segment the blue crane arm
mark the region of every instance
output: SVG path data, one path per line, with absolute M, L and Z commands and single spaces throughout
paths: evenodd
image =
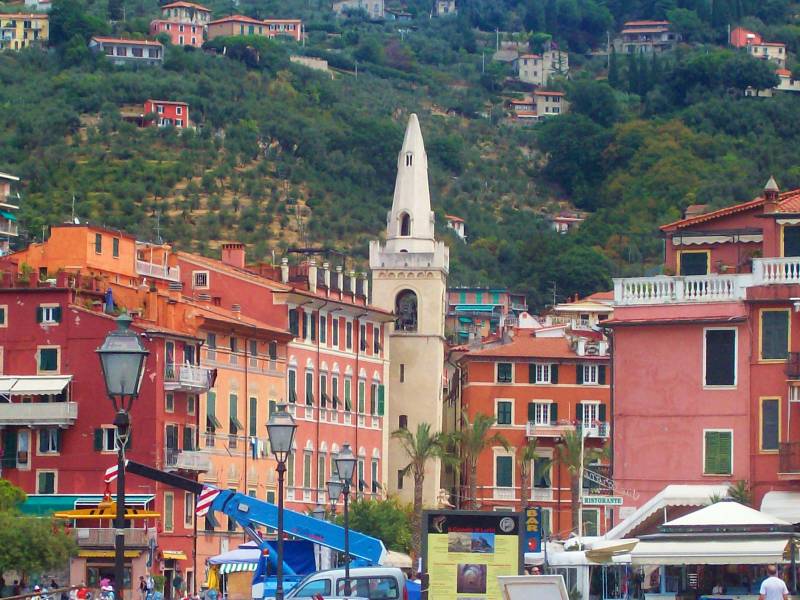
M 243 528 L 252 528 L 259 525 L 277 529 L 278 506 L 244 494 L 227 490 L 220 490 L 220 494 L 214 500 L 211 506 L 213 510 L 223 513 L 235 520 Z M 284 530 L 289 535 L 340 551 L 344 552 L 344 527 L 284 508 Z M 386 556 L 386 550 L 381 540 L 350 530 L 349 549 L 351 556 L 364 560 L 375 565 L 381 565 Z

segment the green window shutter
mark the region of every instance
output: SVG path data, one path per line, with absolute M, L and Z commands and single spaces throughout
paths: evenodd
M 62 308 L 60 306 L 53 308 L 53 318 L 55 322 L 60 323 L 62 319 Z
M 552 425 L 556 424 L 558 420 L 558 406 L 556 402 L 552 402 L 550 405 L 550 421 Z
M 103 451 L 103 431 L 100 427 L 94 430 L 94 451 Z
M 317 323 L 316 319 L 313 314 L 310 315 L 311 327 L 311 339 L 312 341 L 316 341 L 317 333 Z
M 63 431 L 59 428 L 57 429 L 56 430 L 56 450 L 57 452 L 61 452 L 63 447 Z
M 784 359 L 788 357 L 789 325 L 789 311 L 780 310 L 782 311 L 765 311 L 761 313 L 761 359 Z
M 536 380 L 535 377 L 536 366 L 535 363 L 528 363 L 528 368 L 529 374 L 528 379 L 528 383 L 535 383 Z
M 40 429 L 38 433 L 39 441 L 39 452 L 42 453 L 46 452 L 49 450 L 47 442 L 49 438 L 47 429 Z
M 384 416 L 385 410 L 385 387 L 383 383 L 378 386 L 378 416 Z
M 192 430 L 188 427 L 183 427 L 183 451 L 189 451 L 193 450 L 193 439 Z
M 705 433 L 705 448 L 704 471 L 707 474 L 716 474 L 718 470 L 718 466 L 720 450 L 720 442 L 719 438 L 720 432 L 709 431 Z
M 41 307 L 37 307 L 36 312 L 36 317 L 37 323 L 42 323 L 44 319 L 43 318 L 43 308 Z
M 604 365 L 599 365 L 598 368 L 598 384 L 601 385 L 605 385 L 606 383 L 606 366 Z
M 299 314 L 297 309 L 289 309 L 289 328 L 290 332 L 295 336 L 297 336 L 299 332 Z
M 302 322 L 302 338 L 304 339 L 308 337 L 308 319 L 306 314 L 304 312 Z
M 536 403 L 532 402 L 529 402 L 527 406 L 527 417 L 529 422 L 534 422 L 535 420 L 535 413 Z
M 605 423 L 606 421 L 606 406 L 604 403 L 599 405 L 598 410 L 598 419 L 601 423 Z
M 577 364 L 576 367 L 576 383 L 579 384 L 583 384 L 583 365 L 581 364 Z
M 513 461 L 512 457 L 506 456 L 498 456 L 496 459 L 496 487 L 512 487 L 513 474 L 512 472 L 513 466 Z
M 780 429 L 779 418 L 779 399 L 764 399 L 761 405 L 761 450 L 777 450 L 779 447 L 779 433 Z
M 732 432 L 719 432 L 719 450 L 718 469 L 720 474 L 730 474 L 732 471 L 732 459 L 731 455 L 732 451 Z
M 583 404 L 579 403 L 576 406 L 576 418 L 578 422 L 579 426 L 583 420 Z
M 559 365 L 557 364 L 551 364 L 550 368 L 551 370 L 551 383 L 553 384 L 557 384 L 558 382 L 558 369 Z

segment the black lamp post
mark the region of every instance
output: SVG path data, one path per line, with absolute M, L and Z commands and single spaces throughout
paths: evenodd
M 115 411 L 114 424 L 116 428 L 115 435 L 115 444 L 117 448 L 117 483 L 115 529 L 115 563 L 114 572 L 115 598 L 119 600 L 123 599 L 124 579 L 125 477 L 125 450 L 130 434 L 130 418 L 129 413 L 140 390 L 146 357 L 149 353 L 142 344 L 137 334 L 129 329 L 133 319 L 128 314 L 122 314 L 116 320 L 118 329 L 108 334 L 101 347 L 96 350 L 99 356 L 107 393 Z
M 344 593 L 348 598 L 351 594 L 349 541 L 349 500 L 350 486 L 355 468 L 356 464 L 356 459 L 348 443 L 344 444 L 342 449 L 335 460 L 337 469 L 342 485 L 342 492 L 344 495 L 344 510 L 343 514 L 345 531 L 344 535 L 345 567 L 345 580 Z
M 275 600 L 284 600 L 283 579 L 283 570 L 284 552 L 283 548 L 284 526 L 284 478 L 286 470 L 286 463 L 292 448 L 292 443 L 297 425 L 294 418 L 286 410 L 286 404 L 279 404 L 275 412 L 271 415 L 267 424 L 268 434 L 271 450 L 277 462 L 278 482 L 278 504 L 277 563 Z

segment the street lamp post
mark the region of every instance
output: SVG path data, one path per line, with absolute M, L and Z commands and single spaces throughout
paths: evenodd
M 124 587 L 125 515 L 125 450 L 130 434 L 130 411 L 134 401 L 139 394 L 146 357 L 149 353 L 143 346 L 137 334 L 129 329 L 133 319 L 128 314 L 122 314 L 116 320 L 118 329 L 108 334 L 101 347 L 95 351 L 99 356 L 107 393 L 115 411 L 114 424 L 116 428 L 115 435 L 115 444 L 117 448 L 117 483 L 115 527 L 115 560 L 114 573 L 115 599 L 122 600 Z
M 344 525 L 345 578 L 344 593 L 346 597 L 351 596 L 349 539 L 349 502 L 350 486 L 355 468 L 356 464 L 356 459 L 351 449 L 349 444 L 344 444 L 342 449 L 335 460 L 338 473 L 342 483 L 342 491 L 344 495 L 344 509 L 343 513 Z
M 277 463 L 278 481 L 278 504 L 277 563 L 275 600 L 284 600 L 283 579 L 283 573 L 284 551 L 283 547 L 284 527 L 284 479 L 288 457 L 291 452 L 293 439 L 297 426 L 294 418 L 288 413 L 286 404 L 279 404 L 275 413 L 271 415 L 267 424 L 268 435 L 271 449 Z

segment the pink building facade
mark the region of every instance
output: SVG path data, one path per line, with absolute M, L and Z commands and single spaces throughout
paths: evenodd
M 753 492 L 755 506 L 769 510 L 773 492 L 800 492 L 800 277 L 800 190 L 781 193 L 772 179 L 760 197 L 751 201 L 663 226 L 666 242 L 665 271 L 671 275 L 615 280 L 614 317 L 610 322 L 613 344 L 614 481 L 620 488 L 638 492 L 636 501 L 627 497 L 618 516 L 623 518 L 671 483 L 724 484 L 745 480 Z

